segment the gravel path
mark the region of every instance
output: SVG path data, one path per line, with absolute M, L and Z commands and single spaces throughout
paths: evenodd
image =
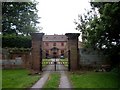
M 49 72 L 45 72 L 41 78 L 39 79 L 41 80 L 36 81 L 38 82 L 34 84 L 31 88 L 32 88 L 38 89 L 43 87 L 46 82 L 48 78 L 50 73 Z M 31 90 L 32 90 L 33 89 L 31 89 Z
M 72 88 L 68 78 L 66 74 L 67 72 L 68 71 L 64 72 L 66 71 L 60 71 L 60 73 L 61 75 L 59 88 Z M 66 68 L 62 65 L 59 65 L 59 68 L 63 68 L 61 69 Z
M 71 85 L 66 74 L 67 73 L 66 69 L 67 70 L 63 65 L 57 65 L 56 69 L 57 67 L 57 71 L 54 71 L 54 65 L 49 65 L 44 69 L 42 70 L 44 71 L 41 78 L 39 78 L 41 79 L 36 82 L 38 83 L 36 83 L 32 86 L 30 90 L 35 90 L 33 89 L 38 90 L 43 87 L 46 82 L 47 81 L 50 74 L 50 73 L 55 72 L 59 72 L 61 74 L 60 83 L 58 88 L 60 89 L 61 88 L 71 88 Z M 52 58 L 52 60 L 53 60 L 53 59 Z M 66 71 L 63 71 L 64 70 Z
M 67 76 L 65 73 L 66 72 L 61 72 L 61 75 L 59 88 L 71 88 L 71 86 Z

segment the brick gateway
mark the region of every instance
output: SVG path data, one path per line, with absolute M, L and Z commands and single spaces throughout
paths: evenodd
M 67 41 L 69 53 L 68 55 L 69 67 L 68 65 L 69 69 L 67 69 L 71 71 L 78 70 L 79 66 L 79 58 L 78 43 L 78 38 L 80 34 L 78 33 L 67 33 L 64 35 L 66 35 L 68 40 Z M 32 56 L 31 65 L 31 69 L 33 69 L 35 71 L 39 71 L 37 72 L 42 71 L 42 39 L 44 35 L 44 33 L 33 33 L 31 34 L 32 38 L 32 54 L 31 52 Z

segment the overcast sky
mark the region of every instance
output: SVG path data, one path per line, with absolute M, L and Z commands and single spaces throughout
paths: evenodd
M 85 9 L 90 9 L 90 6 L 89 1 L 91 0 L 36 0 L 40 3 L 39 4 L 37 7 L 39 11 L 38 15 L 41 17 L 40 21 L 40 23 L 41 21 L 40 26 L 43 27 L 42 31 L 40 31 L 48 35 L 54 34 L 58 34 L 73 33 L 79 33 L 79 31 L 75 30 L 74 18 L 75 19 L 79 18 L 78 17 L 78 14 L 81 14 L 85 12 L 86 11 L 83 9 L 87 8 Z

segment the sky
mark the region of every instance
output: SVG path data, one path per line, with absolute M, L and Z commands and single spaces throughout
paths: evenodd
M 40 21 L 40 25 L 39 26 L 43 28 L 40 32 L 42 32 L 48 35 L 58 34 L 73 33 L 80 33 L 79 31 L 75 30 L 75 26 L 76 27 L 74 23 L 74 19 L 78 19 L 78 14 L 83 14 L 85 11 L 85 9 L 90 9 L 90 6 L 89 1 L 91 0 L 35 0 L 39 2 L 39 4 L 37 6 L 38 11 L 39 9 L 38 16 L 42 18 L 38 21 Z

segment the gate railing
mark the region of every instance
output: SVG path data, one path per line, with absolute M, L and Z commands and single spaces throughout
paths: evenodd
M 70 50 L 69 50 L 64 53 L 63 54 L 65 55 L 67 53 L 67 56 L 68 58 L 65 61 L 64 59 L 60 59 L 59 61 L 56 61 L 56 58 L 54 58 L 55 59 L 55 61 L 51 61 L 52 60 L 46 59 L 46 60 L 41 60 L 42 62 L 40 66 L 43 68 L 44 68 L 45 66 L 47 66 L 47 65 L 55 65 L 55 71 L 56 71 L 56 65 L 63 65 L 68 68 L 68 71 L 70 71 Z M 43 52 L 46 53 L 46 51 L 41 49 L 40 51 L 41 51 L 41 55 Z M 53 56 L 49 54 L 49 56 Z M 68 60 L 67 60 L 68 59 Z
M 64 59 L 60 59 L 59 64 L 61 64 L 68 68 L 68 71 L 70 71 L 70 50 L 66 51 L 64 54 L 63 52 L 64 56 L 67 52 L 67 59 L 69 60 Z
M 52 60 L 47 58 L 46 59 L 42 59 L 42 69 L 46 67 L 48 65 L 54 65 L 54 61 L 50 61 Z M 42 50 L 42 53 L 46 54 L 47 52 L 44 50 Z M 51 56 L 49 55 L 51 58 L 52 56 L 51 54 Z

